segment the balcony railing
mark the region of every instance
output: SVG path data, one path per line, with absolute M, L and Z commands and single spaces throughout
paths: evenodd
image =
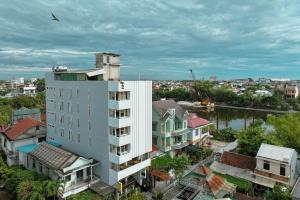
M 270 178 L 285 182 L 288 182 L 289 181 L 289 177 L 278 175 L 268 172 L 257 169 L 255 169 L 254 173 L 255 171 L 255 175 L 256 174 Z
M 186 134 L 187 134 L 191 131 L 189 129 L 185 129 L 183 130 L 175 130 L 172 132 L 172 136 L 178 136 Z
M 172 149 L 175 150 L 183 148 L 189 145 L 189 143 L 187 142 L 180 142 L 172 145 Z

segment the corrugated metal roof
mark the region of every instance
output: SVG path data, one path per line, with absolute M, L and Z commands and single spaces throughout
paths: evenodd
M 38 114 L 40 113 L 40 109 L 38 108 L 29 109 L 24 107 L 22 108 L 21 108 L 17 110 L 13 110 L 13 116 L 25 115 L 34 114 Z
M 158 101 L 154 101 L 152 104 L 154 109 L 162 118 L 168 110 L 169 109 L 175 109 L 175 113 L 178 118 L 182 119 L 187 116 L 185 116 L 186 110 L 185 110 L 181 107 L 173 100 L 162 100 Z
M 65 150 L 54 146 L 45 142 L 42 142 L 38 147 L 33 150 L 30 154 L 32 156 L 36 159 L 44 163 L 50 167 L 57 170 L 61 170 L 64 168 L 69 166 L 76 161 L 79 157 L 73 153 L 69 152 Z
M 283 147 L 272 145 L 262 143 L 257 154 L 257 157 L 260 157 L 278 161 L 290 163 L 293 155 L 296 151 L 294 149 Z

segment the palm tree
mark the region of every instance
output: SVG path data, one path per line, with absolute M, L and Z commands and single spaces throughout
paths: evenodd
M 46 200 L 46 196 L 44 191 L 43 184 L 39 181 L 34 181 L 33 183 L 33 187 L 30 193 L 29 192 L 28 200 Z
M 165 198 L 164 197 L 164 193 L 162 191 L 158 191 L 154 193 L 153 199 L 156 200 L 164 200 Z
M 60 181 L 56 180 L 47 180 L 42 182 L 43 188 L 46 198 L 53 197 L 54 200 L 56 199 L 58 193 L 58 189 L 60 185 Z
M 33 182 L 31 181 L 25 181 L 23 182 L 22 182 L 18 185 L 17 190 L 17 199 L 20 200 L 25 200 L 29 199 L 30 193 L 32 192 L 33 188 Z

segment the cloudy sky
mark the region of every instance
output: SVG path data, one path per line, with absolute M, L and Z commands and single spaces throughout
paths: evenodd
M 299 0 L 205 0 L 130 0 L 126 1 L 122 0 L 61 0 L 57 1 L 37 0 L 24 1 L 18 0 L 0 0 L 0 80 L 14 76 L 41 77 L 55 64 L 64 64 L 72 68 L 90 68 L 95 66 L 94 52 L 120 52 L 122 65 L 122 79 L 135 79 L 139 77 L 146 79 L 191 79 L 188 69 L 192 68 L 198 78 L 208 78 L 211 74 L 223 79 L 249 77 L 268 77 L 300 79 L 300 7 Z M 62 21 L 51 21 L 51 11 Z

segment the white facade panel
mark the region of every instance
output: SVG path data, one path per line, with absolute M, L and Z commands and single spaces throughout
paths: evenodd
M 91 157 L 99 161 L 100 165 L 95 168 L 94 173 L 101 178 L 101 181 L 111 185 L 115 184 L 119 180 L 135 173 L 140 169 L 150 166 L 150 161 L 144 161 L 121 171 L 117 179 L 110 177 L 111 163 L 121 164 L 151 151 L 152 141 L 152 81 L 146 81 L 62 81 L 54 80 L 54 73 L 48 73 L 46 77 L 46 95 L 47 119 L 47 126 L 48 130 L 47 140 L 54 141 L 62 145 L 63 148 L 85 157 Z M 121 146 L 126 144 L 130 144 L 130 153 L 121 156 L 117 156 L 110 153 L 110 144 Z M 126 91 L 130 92 L 130 99 L 118 101 L 109 100 L 109 91 Z M 130 109 L 130 116 L 122 119 L 116 119 L 109 117 L 109 109 Z M 109 127 L 126 127 L 130 126 L 130 134 L 119 138 L 111 135 Z M 51 112 L 56 114 L 52 116 Z

